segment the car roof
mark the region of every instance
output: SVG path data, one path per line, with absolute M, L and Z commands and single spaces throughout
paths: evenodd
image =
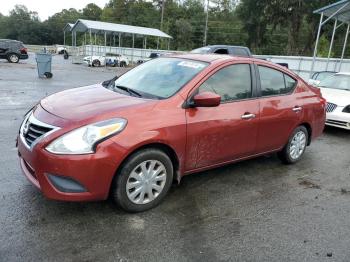
M 230 47 L 239 48 L 243 48 L 248 49 L 248 47 L 242 46 L 228 45 L 211 45 L 207 46 L 204 47 L 208 47 L 212 48 L 223 47 Z
M 251 61 L 252 59 L 253 58 L 246 57 L 234 56 L 223 54 L 195 54 L 190 53 L 186 54 L 182 54 L 174 55 L 170 56 L 170 57 L 187 59 L 210 63 L 211 63 L 218 60 L 228 60 L 226 61 L 235 60 L 247 60 Z
M 13 42 L 21 42 L 21 41 L 9 39 L 0 39 L 0 41 L 4 41 Z
M 350 76 L 350 72 L 338 72 L 340 73 L 336 73 L 336 75 L 346 75 Z

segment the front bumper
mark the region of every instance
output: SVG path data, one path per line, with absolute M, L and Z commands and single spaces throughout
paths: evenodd
M 350 130 L 350 113 L 345 113 L 341 111 L 345 108 L 343 107 L 338 107 L 332 112 L 330 112 L 326 114 L 326 125 L 341 128 L 348 130 Z
M 20 165 L 23 173 L 33 185 L 37 187 L 47 198 L 58 200 L 71 201 L 88 201 L 103 200 L 107 198 L 109 193 L 111 183 L 116 171 L 122 160 L 122 156 L 126 153 L 119 145 L 110 140 L 106 140 L 97 146 L 96 153 L 83 155 L 55 155 L 45 150 L 45 148 L 53 139 L 57 138 L 58 134 L 62 129 L 43 138 L 31 148 L 26 145 L 24 140 L 19 136 L 17 140 Z

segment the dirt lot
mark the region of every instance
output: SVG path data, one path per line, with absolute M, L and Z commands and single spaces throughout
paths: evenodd
M 38 79 L 34 61 L 32 55 L 29 60 L 16 64 L 8 64 L 5 60 L 0 60 L 0 167 L 0 261 L 350 261 L 350 132 L 332 128 L 326 128 L 324 135 L 309 147 L 302 161 L 292 166 L 282 165 L 275 155 L 268 156 L 184 177 L 180 186 L 174 186 L 165 201 L 155 209 L 141 214 L 128 214 L 115 208 L 110 201 L 90 203 L 68 203 L 47 200 L 31 185 L 21 173 L 18 163 L 15 139 L 24 113 L 42 97 L 61 90 L 95 83 L 113 77 L 120 69 L 91 68 L 81 65 L 72 65 L 60 56 L 54 57 L 53 78 L 49 80 Z

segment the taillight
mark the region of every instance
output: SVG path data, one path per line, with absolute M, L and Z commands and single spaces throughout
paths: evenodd
M 27 54 L 27 48 L 21 48 L 20 50 L 21 54 Z

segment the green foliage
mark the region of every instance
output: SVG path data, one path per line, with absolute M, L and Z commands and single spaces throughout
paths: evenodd
M 320 15 L 313 14 L 313 10 L 334 2 L 333 0 L 229 0 L 210 0 L 208 25 L 207 44 L 245 45 L 251 48 L 254 53 L 259 54 L 292 55 L 312 55 Z M 25 6 L 16 5 L 8 16 L 0 15 L 0 38 L 18 39 L 29 44 L 63 44 L 63 27 L 68 23 L 74 23 L 78 18 L 157 28 L 161 28 L 161 14 L 162 0 L 111 0 L 102 9 L 92 2 L 81 10 L 71 9 L 64 9 L 50 17 L 45 21 L 40 21 L 36 12 L 29 11 Z M 202 46 L 204 36 L 206 13 L 206 0 L 164 0 L 164 18 L 162 29 L 173 37 L 171 48 L 177 50 L 189 50 Z M 323 27 L 319 54 L 327 57 L 332 30 L 332 22 Z M 338 55 L 341 51 L 343 41 L 344 25 L 338 31 L 334 44 L 334 54 Z M 147 47 L 157 48 L 157 38 L 147 37 Z M 132 41 L 130 36 L 124 36 L 122 46 L 130 46 Z M 135 45 L 141 48 L 143 41 L 142 37 L 135 37 Z M 167 41 L 160 42 L 160 48 L 167 48 Z M 71 44 L 71 38 L 68 32 L 66 39 L 66 44 Z M 82 43 L 82 36 L 78 36 L 78 43 Z M 103 39 L 98 37 L 98 42 Z

